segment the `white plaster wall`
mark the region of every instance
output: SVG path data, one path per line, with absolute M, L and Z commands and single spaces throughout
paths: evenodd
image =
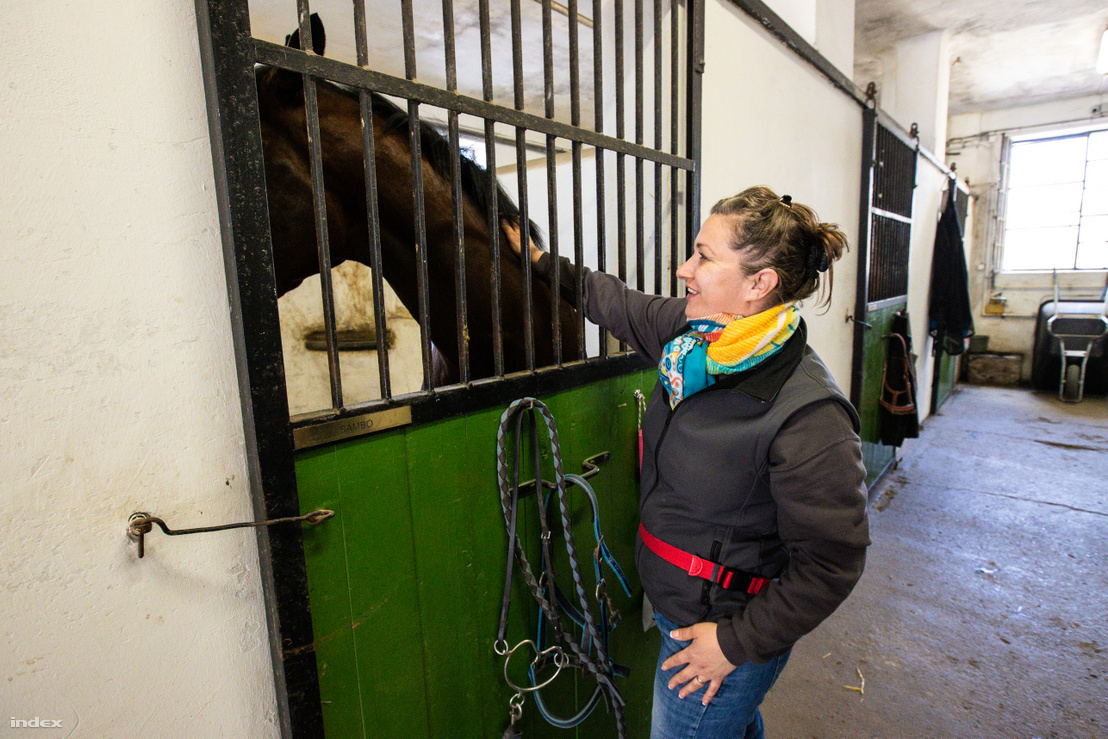
M 859 205 L 862 109 L 738 9 L 726 2 L 711 2 L 706 6 L 706 67 L 704 76 L 702 209 L 705 214 L 715 201 L 753 185 L 766 185 L 816 209 L 823 221 L 839 223 L 853 245 L 857 237 Z M 835 264 L 833 301 L 825 314 L 810 299 L 801 311 L 809 325 L 810 340 L 845 392 L 850 388 L 853 327 L 844 320 L 853 311 L 857 262 L 854 250 Z
M 969 182 L 975 205 L 972 226 L 976 235 L 968 258 L 971 303 L 973 307 L 976 333 L 989 336 L 989 351 L 1023 354 L 1023 380 L 1030 380 L 1035 324 L 1039 304 L 1053 297 L 1053 279 L 1050 272 L 998 273 L 993 279 L 1003 140 L 1004 134 L 1024 134 L 1106 122 L 1103 116 L 1103 98 L 1095 96 L 1020 107 L 963 114 L 950 117 L 948 158 L 957 164 L 959 174 Z M 1059 273 L 1059 282 L 1065 297 L 1098 296 L 1108 276 L 1104 270 Z M 1002 295 L 1007 301 L 1004 315 L 995 316 L 983 314 L 984 303 L 994 294 Z
M 816 11 L 815 41 L 814 45 L 820 53 L 849 77 L 854 67 L 854 32 L 855 0 L 817 0 Z
M 3 168 L 0 227 L 0 465 L 0 579 L 4 596 L 0 603 L 0 701 L 5 717 L 60 719 L 63 729 L 36 729 L 35 736 L 131 736 L 276 736 L 275 704 L 254 534 L 242 531 L 173 538 L 152 534 L 142 561 L 124 533 L 129 514 L 145 509 L 180 527 L 248 520 L 251 513 L 193 6 L 189 0 L 121 0 L 112 4 L 10 0 L 3 5 L 8 27 L 3 52 L 7 79 L 0 89 Z M 7 718 L 0 725 L 3 736 L 27 734 L 9 729 Z
M 932 354 L 933 340 L 928 333 L 928 315 L 931 271 L 938 220 L 946 200 L 947 175 L 922 157 L 917 160 L 916 187 L 913 199 L 912 228 L 910 240 L 908 300 L 907 305 L 914 350 L 917 355 L 916 367 L 917 377 L 917 403 L 921 419 L 929 414 L 934 365 Z
M 873 78 L 857 79 L 857 83 L 864 86 L 873 80 L 877 85 L 879 105 L 907 130 L 913 122 L 919 125 L 920 143 L 942 160 L 946 138 L 948 111 L 950 67 L 949 31 L 937 31 L 901 41 L 880 56 L 876 63 L 867 65 L 855 73 L 874 73 Z

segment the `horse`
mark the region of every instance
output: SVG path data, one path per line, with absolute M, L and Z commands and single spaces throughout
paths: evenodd
M 279 297 L 319 271 L 302 74 L 260 65 L 255 70 L 277 293 Z M 357 92 L 320 80 L 316 84 L 330 254 L 334 266 L 351 259 L 372 267 L 364 169 L 361 108 Z M 419 127 L 425 212 L 430 341 L 437 353 L 432 380 L 436 387 L 456 383 L 460 377 L 456 300 L 457 270 L 453 194 L 450 175 L 451 151 L 447 140 L 424 122 Z M 383 277 L 410 313 L 419 316 L 415 214 L 409 115 L 381 95 L 371 92 Z M 490 173 L 462 155 L 460 174 L 462 189 L 462 246 L 465 251 L 466 324 L 471 380 L 495 376 L 492 275 L 493 266 L 489 220 Z M 524 320 L 524 275 L 520 257 L 507 246 L 504 223 L 518 227 L 522 217 L 516 205 L 497 183 L 497 209 L 500 219 L 500 310 L 505 374 L 527 369 Z M 531 286 L 535 367 L 555 365 L 552 287 L 532 272 Z M 560 295 L 556 306 L 563 340 L 561 361 L 579 360 L 576 310 Z M 314 52 L 324 54 L 324 26 L 314 14 L 311 18 Z M 286 38 L 286 45 L 300 49 L 299 30 Z M 532 240 L 542 243 L 536 225 L 528 224 Z

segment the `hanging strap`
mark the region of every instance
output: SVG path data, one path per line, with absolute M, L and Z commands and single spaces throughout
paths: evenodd
M 607 648 L 606 639 L 602 639 L 588 602 L 580 571 L 572 530 L 571 516 L 557 433 L 552 414 L 544 404 L 533 398 L 523 398 L 512 403 L 501 417 L 497 438 L 497 474 L 501 503 L 508 534 L 508 550 L 500 618 L 494 651 L 505 658 L 505 676 L 508 680 L 507 661 L 515 650 L 524 644 L 535 645 L 528 640 L 509 650 L 506 640 L 512 577 L 517 564 L 522 576 L 550 627 L 555 645 L 545 650 L 538 649 L 532 668 L 541 663 L 544 658 L 552 659 L 559 669 L 570 661 L 583 667 L 598 683 L 597 691 L 615 716 L 618 736 L 622 739 L 626 736 L 623 698 L 613 681 L 615 673 Z M 522 450 L 522 416 L 529 414 L 536 493 L 544 487 L 541 472 L 542 462 L 536 416 L 541 416 L 546 427 L 555 477 L 554 485 L 568 561 L 581 616 L 583 640 L 593 648 L 585 649 L 561 623 L 555 599 L 547 595 L 552 589 L 544 586 L 534 575 L 518 533 L 519 467 Z M 551 547 L 552 534 L 547 519 L 546 506 L 539 495 L 543 580 L 552 582 L 555 575 Z M 545 683 L 525 688 L 513 686 L 517 691 L 512 704 L 512 725 L 517 722 L 524 692 L 537 692 Z M 508 472 L 508 431 L 514 419 L 515 432 L 511 481 Z M 590 654 L 595 648 L 596 658 Z
M 745 592 L 754 595 L 759 593 L 771 580 L 740 570 L 727 568 L 713 561 L 686 552 L 659 539 L 648 532 L 640 521 L 639 533 L 645 545 L 655 554 L 666 561 L 686 571 L 689 575 L 702 578 L 718 585 L 727 590 Z
M 894 415 L 903 415 L 915 412 L 916 407 L 912 394 L 913 383 L 911 373 L 911 361 L 905 339 L 900 333 L 891 333 L 885 336 L 886 340 L 895 339 L 899 341 L 899 348 L 903 355 L 903 389 L 897 389 L 891 386 L 888 380 L 888 367 L 889 363 L 887 358 L 883 368 L 882 377 L 883 392 L 879 398 L 879 404 Z

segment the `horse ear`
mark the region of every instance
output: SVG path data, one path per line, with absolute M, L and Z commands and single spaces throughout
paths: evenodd
M 316 55 L 323 56 L 325 51 L 326 35 L 324 27 L 317 13 L 312 13 L 310 19 L 313 51 Z M 286 37 L 285 46 L 301 49 L 299 28 Z

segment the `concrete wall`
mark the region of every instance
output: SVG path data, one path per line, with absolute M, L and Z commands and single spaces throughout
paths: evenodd
M 9 31 L 4 50 L 6 80 L 0 91 L 3 168 L 0 227 L 0 485 L 0 581 L 5 595 L 0 603 L 0 703 L 7 718 L 61 720 L 63 728 L 35 730 L 42 737 L 79 736 L 275 736 L 275 703 L 254 535 L 244 530 L 177 538 L 150 535 L 144 561 L 124 534 L 129 514 L 148 510 L 176 527 L 248 520 L 251 512 L 193 6 L 191 0 L 124 0 L 111 4 L 12 0 L 3 7 Z
M 959 174 L 968 180 L 976 204 L 973 226 L 976 235 L 968 262 L 970 274 L 970 289 L 977 333 L 989 336 L 989 351 L 1024 354 L 1022 377 L 1026 380 L 1030 378 L 1035 317 L 1040 303 L 1053 297 L 1051 272 L 1002 273 L 996 259 L 998 202 L 1004 135 L 1042 132 L 1106 121 L 1103 117 L 1103 103 L 1099 97 L 1085 97 L 1051 103 L 957 115 L 950 118 L 948 150 L 951 161 L 956 162 Z M 1097 296 L 1105 284 L 1106 272 L 1102 270 L 1059 273 L 1059 281 L 1065 296 Z M 1000 316 L 984 316 L 983 306 L 991 295 L 1002 295 L 1006 300 L 1005 314 Z

